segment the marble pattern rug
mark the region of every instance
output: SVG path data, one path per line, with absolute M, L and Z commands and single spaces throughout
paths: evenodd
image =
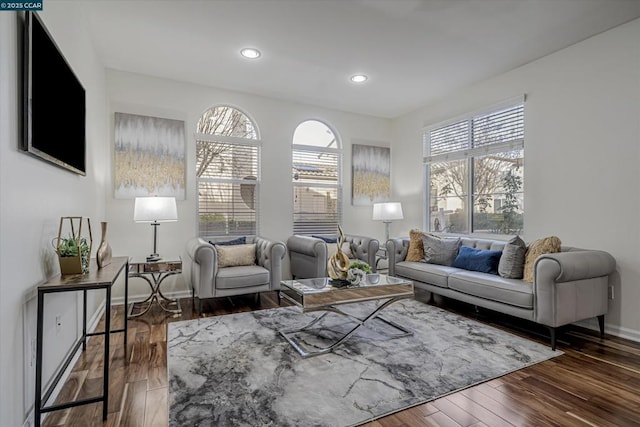
M 331 353 L 303 359 L 277 331 L 306 324 L 321 313 L 303 313 L 296 307 L 280 308 L 169 323 L 167 330 L 170 426 L 350 426 L 360 424 L 563 354 L 546 346 L 415 300 L 402 300 L 384 309 L 381 316 L 411 329 L 415 335 L 401 338 L 389 338 L 393 331 L 385 323 L 373 320 L 372 328 L 363 327 Z M 309 332 L 296 335 L 306 345 L 326 345 L 355 325 L 343 316 L 331 314 Z M 341 306 L 346 311 L 361 317 L 374 309 L 371 302 Z

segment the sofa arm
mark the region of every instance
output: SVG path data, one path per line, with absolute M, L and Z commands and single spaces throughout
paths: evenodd
M 278 290 L 280 287 L 280 282 L 282 278 L 282 264 L 286 251 L 284 243 L 260 237 L 256 237 L 254 241 L 256 245 L 256 263 L 270 271 L 270 276 L 271 290 Z
M 217 269 L 217 257 L 215 249 L 212 245 L 201 238 L 197 237 L 188 240 L 185 250 L 185 256 L 183 269 L 187 282 L 195 294 L 200 298 L 208 298 L 214 296 L 215 282 L 215 277 Z
M 556 327 L 576 322 L 581 320 L 606 314 L 608 310 L 608 292 L 609 276 L 615 271 L 615 260 L 608 252 L 592 250 L 581 250 L 542 255 L 536 259 L 533 289 L 535 301 L 535 321 L 551 327 Z
M 386 242 L 386 246 L 388 261 L 388 274 L 391 276 L 395 276 L 395 267 L 396 263 L 403 261 L 406 257 L 408 249 L 409 243 L 409 238 L 391 238 Z
M 547 254 L 543 254 L 536 259 L 534 267 L 537 276 L 539 271 L 552 269 L 558 273 L 554 278 L 555 282 L 566 282 L 584 279 L 587 279 L 611 275 L 615 269 L 616 263 L 614 258 L 608 253 L 604 251 L 594 250 L 578 250 L 574 251 Z M 556 263 L 555 267 L 551 267 L 549 263 Z
M 379 249 L 380 245 L 377 239 L 364 236 L 350 235 L 345 235 L 345 240 L 351 243 L 352 252 L 356 258 L 367 263 L 371 268 L 374 273 L 376 270 L 376 255 Z

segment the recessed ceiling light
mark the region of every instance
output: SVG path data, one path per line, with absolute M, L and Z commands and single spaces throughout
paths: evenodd
M 354 83 L 361 83 L 365 82 L 368 78 L 368 76 L 364 74 L 357 74 L 352 76 L 351 75 L 350 80 Z
M 260 57 L 262 53 L 258 50 L 254 48 L 245 48 L 240 51 L 240 52 L 243 57 L 250 59 L 256 59 Z

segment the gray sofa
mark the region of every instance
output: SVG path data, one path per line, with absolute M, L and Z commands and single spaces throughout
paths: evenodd
M 507 279 L 497 275 L 466 270 L 440 265 L 405 261 L 409 244 L 409 238 L 389 239 L 386 243 L 389 260 L 389 275 L 412 280 L 416 288 L 506 314 L 529 320 L 546 326 L 550 329 L 551 347 L 556 350 L 556 328 L 594 316 L 598 318 L 601 336 L 604 334 L 604 317 L 608 308 L 608 292 L 609 276 L 615 271 L 615 260 L 608 252 L 565 247 L 558 253 L 541 255 L 536 259 L 534 269 L 534 284 L 515 279 Z M 499 241 L 462 238 L 462 245 L 480 249 L 502 250 L 506 242 Z
M 248 244 L 255 243 L 255 265 L 232 266 L 222 268 L 218 267 L 217 253 L 213 245 L 201 238 L 195 237 L 187 242 L 183 259 L 183 274 L 187 283 L 191 288 L 193 297 L 197 299 L 197 311 L 200 312 L 200 300 L 208 298 L 233 296 L 237 295 L 255 293 L 259 296 L 260 292 L 279 290 L 282 277 L 282 264 L 286 251 L 284 243 L 256 236 L 245 239 Z
M 292 277 L 300 279 L 307 278 L 327 277 L 327 244 L 324 240 L 314 237 L 298 235 L 292 235 L 287 241 L 287 247 L 290 257 L 290 266 Z M 376 268 L 376 254 L 379 248 L 379 241 L 369 237 L 345 234 L 345 242 L 349 243 L 353 255 L 358 259 L 369 264 L 374 272 Z

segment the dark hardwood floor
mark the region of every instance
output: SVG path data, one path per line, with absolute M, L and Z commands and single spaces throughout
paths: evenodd
M 640 344 L 611 336 L 601 339 L 592 331 L 571 327 L 559 336 L 558 349 L 566 353 L 561 356 L 366 424 L 365 427 L 414 426 L 640 426 Z M 129 321 L 128 364 L 124 357 L 123 334 L 112 334 L 109 413 L 107 421 L 103 423 L 101 403 L 52 412 L 45 420 L 43 426 L 166 426 L 168 422 L 168 396 L 166 346 L 166 327 L 169 322 L 191 319 L 195 316 L 190 298 L 181 301 L 183 315 L 176 317 L 166 316 L 157 306 L 139 319 Z M 58 397 L 58 402 L 76 398 L 89 397 L 100 393 L 102 382 L 102 337 L 93 337 L 82 354 Z M 482 310 L 477 313 L 472 306 L 453 301 L 436 299 L 436 305 L 528 338 L 547 344 L 546 331 L 529 323 Z M 203 301 L 203 311 L 210 316 L 277 307 L 276 293 L 262 294 L 259 305 L 252 296 Z M 124 307 L 119 305 L 113 310 L 112 325 L 117 328 L 122 326 Z M 418 294 L 418 298 L 426 301 L 425 295 Z

